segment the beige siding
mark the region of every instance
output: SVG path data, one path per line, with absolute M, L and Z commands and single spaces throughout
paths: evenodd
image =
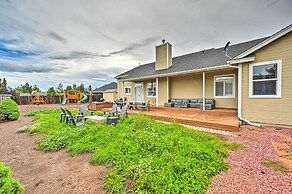
M 130 87 L 131 89 L 131 94 L 127 94 L 127 96 L 125 93 L 125 97 L 126 97 L 128 101 L 133 101 L 135 100 L 134 89 L 134 83 L 132 82 L 124 82 L 124 87 Z M 117 96 L 120 98 L 122 98 L 124 93 L 123 90 L 122 86 L 122 82 L 120 80 L 118 83 L 118 92 Z
M 217 109 L 218 108 L 237 108 L 237 69 L 233 69 L 229 70 L 212 72 L 206 72 L 206 98 L 215 98 L 216 104 Z M 170 78 L 170 98 L 202 98 L 202 74 L 193 74 L 189 75 L 175 77 Z M 216 98 L 214 96 L 214 76 L 219 75 L 227 75 L 230 74 L 234 74 L 235 76 L 235 98 Z
M 160 45 L 156 47 L 156 55 L 155 70 L 159 70 L 168 68 L 167 66 L 167 62 L 169 67 L 173 64 L 171 63 L 172 59 L 172 47 L 169 43 L 165 43 L 165 44 Z
M 175 77 L 171 77 L 170 80 L 170 98 L 202 98 L 202 75 L 200 74 L 194 75 L 196 74 L 191 74 L 193 75 L 187 75 Z
M 164 104 L 167 100 L 167 79 L 166 77 L 164 78 L 159 78 L 158 85 L 158 104 L 159 106 L 163 106 Z
M 207 71 L 206 76 L 206 98 L 214 98 L 215 100 L 215 106 L 218 108 L 237 108 L 238 100 L 237 95 L 238 97 L 237 86 L 238 86 L 237 81 L 237 69 L 230 69 L 232 70 L 221 71 L 209 73 Z M 235 98 L 216 98 L 214 92 L 214 77 L 220 75 L 234 75 L 235 77 Z
M 242 104 L 242 116 L 246 119 L 255 122 L 273 124 L 288 125 L 292 125 L 292 59 L 292 32 L 266 46 L 256 52 L 256 61 L 252 62 L 254 63 L 277 60 L 282 60 L 282 98 L 278 99 L 256 98 L 249 98 L 249 64 L 247 63 L 243 64 L 243 71 Z
M 172 65 L 172 45 L 169 44 L 168 47 L 168 67 L 171 67 Z
M 114 93 L 103 93 L 103 98 L 106 100 L 104 101 L 110 102 L 114 102 L 117 98 L 117 92 L 112 92 Z

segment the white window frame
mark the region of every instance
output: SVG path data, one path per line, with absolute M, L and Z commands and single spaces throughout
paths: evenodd
M 127 95 L 131 95 L 132 89 L 131 87 L 125 87 L 124 90 L 124 94 Z M 130 92 L 128 93 L 126 93 L 126 89 L 130 89 Z
M 149 98 L 154 98 L 158 95 L 157 94 L 153 96 L 149 96 L 148 93 L 148 85 L 151 84 L 153 83 L 150 82 L 149 81 L 146 85 L 146 96 Z M 156 81 L 155 83 L 154 81 L 153 84 L 156 84 L 156 88 L 157 86 Z M 155 91 L 156 93 L 158 92 L 156 91 Z
M 249 98 L 281 98 L 282 79 L 282 60 L 274 60 L 276 61 L 271 61 L 261 62 L 259 63 L 249 64 Z M 254 66 L 258 66 L 271 64 L 273 63 L 277 63 L 277 78 L 273 79 L 265 79 L 268 80 L 276 80 L 276 95 L 253 95 L 253 81 L 254 83 L 253 76 L 253 68 Z
M 214 76 L 214 98 L 235 98 L 236 88 L 236 81 L 235 83 L 236 75 L 234 74 L 228 74 L 224 75 L 218 75 Z M 223 77 L 229 77 L 227 76 L 232 76 L 233 78 L 233 84 L 232 95 L 224 96 L 216 96 L 216 78 Z M 225 93 L 225 84 L 223 84 L 223 93 Z

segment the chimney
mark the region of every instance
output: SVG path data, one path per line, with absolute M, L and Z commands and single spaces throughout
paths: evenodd
M 161 45 L 156 46 L 156 55 L 155 70 L 160 70 L 167 69 L 172 66 L 172 45 L 166 41 L 166 44 L 164 38 Z

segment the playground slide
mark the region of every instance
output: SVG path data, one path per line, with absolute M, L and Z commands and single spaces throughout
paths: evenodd
M 83 98 L 81 100 L 82 103 L 85 103 L 88 98 L 88 96 L 83 93 L 82 92 Z
M 62 106 L 65 106 L 66 104 L 67 98 L 64 98 L 62 102 Z

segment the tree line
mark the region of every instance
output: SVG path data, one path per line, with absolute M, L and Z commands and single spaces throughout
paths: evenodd
M 0 78 L 0 94 L 10 94 L 14 95 L 23 93 L 27 93 L 31 94 L 33 92 L 41 92 L 40 88 L 36 85 L 31 85 L 27 82 L 16 87 L 17 88 L 12 88 L 8 86 L 7 80 L 4 77 L 3 80 Z M 66 86 L 66 88 L 65 89 L 62 83 L 59 83 L 56 88 L 52 87 L 48 88 L 47 92 L 47 96 L 54 96 L 63 95 L 63 92 L 66 91 L 71 90 L 75 90 L 85 93 L 88 91 L 92 91 L 92 87 L 90 84 L 87 89 L 83 83 L 82 83 L 78 85 L 76 84 Z

